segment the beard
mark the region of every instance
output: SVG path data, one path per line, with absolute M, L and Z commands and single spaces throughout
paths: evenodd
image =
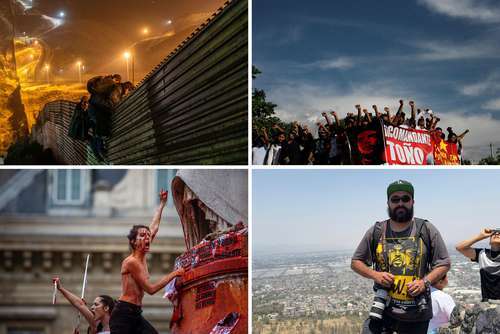
M 400 223 L 404 223 L 410 221 L 413 217 L 413 206 L 409 209 L 403 206 L 399 206 L 392 210 L 388 207 L 388 214 L 391 219 L 396 222 Z M 398 210 L 401 209 L 403 210 Z

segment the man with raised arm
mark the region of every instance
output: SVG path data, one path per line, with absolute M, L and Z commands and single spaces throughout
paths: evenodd
M 132 333 L 157 333 L 150 323 L 142 317 L 142 300 L 145 292 L 152 295 L 159 291 L 174 278 L 183 274 L 182 268 L 167 275 L 155 283 L 148 281 L 150 277 L 146 260 L 146 255 L 150 249 L 150 245 L 153 241 L 158 231 L 163 209 L 167 202 L 168 193 L 162 190 L 160 191 L 160 204 L 149 227 L 144 225 L 134 225 L 130 231 L 128 236 L 131 253 L 122 263 L 121 269 L 122 287 L 122 294 L 111 315 L 110 324 L 111 333 L 115 334 Z
M 483 302 L 492 299 L 496 300 L 500 299 L 500 229 L 485 228 L 477 235 L 467 240 L 463 241 L 456 245 L 457 250 L 472 261 L 479 263 L 480 271 L 481 289 Z M 474 248 L 471 246 L 480 241 L 489 238 L 490 248 Z

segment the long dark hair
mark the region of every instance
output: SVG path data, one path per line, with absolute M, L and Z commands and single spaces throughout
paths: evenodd
M 111 314 L 115 305 L 115 300 L 111 297 L 108 295 L 100 295 L 97 297 L 101 298 L 101 301 L 103 305 L 108 307 L 109 308 L 108 312 L 111 316 Z M 98 333 L 102 331 L 104 326 L 103 327 L 102 323 L 99 323 L 96 329 L 97 334 Z M 90 334 L 90 327 L 88 327 L 87 334 Z

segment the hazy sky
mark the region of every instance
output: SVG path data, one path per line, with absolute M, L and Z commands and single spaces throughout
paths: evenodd
M 446 243 L 451 245 L 479 233 L 482 227 L 500 227 L 499 209 L 500 187 L 500 170 L 479 170 L 475 169 L 445 170 L 440 169 L 426 170 L 367 170 L 299 170 L 253 170 L 253 252 L 282 252 L 354 249 L 366 231 L 375 221 L 387 218 L 387 203 L 386 193 L 387 185 L 395 180 L 402 179 L 412 182 L 415 188 L 415 216 L 427 219 L 439 229 Z
M 311 2 L 278 0 L 272 1 L 255 0 L 253 4 L 253 60 L 263 73 L 253 84 L 257 87 L 265 89 L 270 100 L 278 104 L 278 114 L 282 119 L 314 123 L 320 116 L 320 112 L 335 109 L 343 115 L 354 110 L 354 105 L 360 103 L 371 109 L 371 105 L 390 106 L 395 111 L 399 98 L 416 100 L 417 107 L 430 107 L 441 117 L 443 129 L 451 125 L 457 133 L 469 127 L 472 132 L 466 137 L 464 156 L 476 160 L 489 154 L 488 144 L 492 142 L 500 147 L 500 43 L 500 3 L 495 0 L 412 0 L 406 1 L 384 0 L 377 1 L 361 0 L 315 1 Z
M 19 11 L 16 21 L 18 33 L 25 32 L 27 36 L 41 39 L 48 48 L 47 57 L 42 60 L 51 64 L 51 68 L 57 69 L 59 77 L 75 70 L 75 61 L 80 60 L 85 66 L 84 74 L 107 74 L 117 72 L 126 75 L 126 65 L 123 55 L 124 51 L 135 51 L 134 64 L 138 79 L 149 72 L 202 23 L 224 4 L 224 0 L 187 0 L 181 1 L 167 0 L 32 0 L 33 8 L 23 13 Z M 41 29 L 54 19 L 57 25 L 54 29 Z M 146 35 L 142 29 L 149 29 Z M 31 0 L 22 0 L 27 4 Z M 60 17 L 62 11 L 65 17 Z

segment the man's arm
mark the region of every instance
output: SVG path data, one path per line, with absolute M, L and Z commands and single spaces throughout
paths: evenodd
M 400 104 L 398 108 L 397 115 L 402 113 L 403 112 L 404 102 L 403 100 L 399 100 L 399 104 Z
M 357 104 L 358 105 L 355 105 L 356 110 L 357 108 L 357 125 L 358 127 L 361 123 L 361 118 L 362 112 L 361 105 Z
M 168 284 L 172 279 L 178 276 L 182 276 L 184 272 L 184 268 L 181 268 L 176 271 L 170 273 L 165 276 L 156 283 L 152 283 L 148 281 L 146 274 L 138 259 L 130 259 L 124 264 L 125 268 L 124 269 L 129 272 L 136 283 L 148 294 L 153 295 Z
M 269 143 L 269 139 L 266 128 L 264 127 L 261 128 L 261 129 L 263 136 L 264 140 L 264 144 L 267 146 Z
M 157 233 L 158 232 L 162 214 L 163 209 L 167 203 L 168 193 L 162 189 L 161 190 L 159 195 L 160 199 L 160 203 L 153 217 L 153 219 L 149 227 L 151 234 L 151 241 L 152 243 Z
M 462 140 L 469 131 L 469 129 L 466 130 L 461 134 L 457 136 L 458 140 Z
M 378 108 L 377 105 L 372 105 L 372 107 L 374 110 L 376 117 L 377 118 L 379 118 L 377 119 L 381 118 L 381 115 L 379 111 L 378 112 Z
M 411 119 L 416 120 L 416 114 L 415 105 L 414 101 L 410 101 L 409 104 L 411 108 Z
M 96 329 L 96 324 L 94 320 L 94 316 L 83 300 L 66 289 L 62 287 L 59 277 L 54 277 L 52 281 L 56 283 L 58 291 L 60 291 L 63 296 L 82 314 L 89 324 L 91 328 L 91 333 L 95 333 Z
M 337 113 L 335 112 L 337 111 L 332 111 L 331 114 L 334 118 L 335 122 L 337 126 L 340 124 Z
M 329 127 L 331 127 L 331 123 L 330 119 L 329 119 L 327 114 L 326 112 L 322 112 L 322 113 L 321 115 L 325 118 L 327 123 Z
M 423 279 L 419 279 L 411 282 L 407 284 L 408 288 L 408 291 L 411 296 L 417 296 L 425 291 L 425 280 L 429 280 L 431 284 L 435 284 L 437 282 L 447 273 L 450 268 L 450 265 L 443 265 L 441 266 L 435 267 L 432 271 L 427 274 Z
M 371 124 L 372 120 L 371 115 L 369 114 L 367 109 L 363 109 L 363 114 L 364 112 L 366 119 L 367 117 L 368 122 L 370 122 Z
M 351 269 L 360 275 L 366 278 L 372 279 L 376 283 L 385 287 L 390 288 L 394 281 L 394 276 L 387 272 L 378 272 L 369 267 L 362 261 L 353 259 L 351 262 Z
M 475 243 L 485 239 L 491 236 L 493 231 L 490 229 L 483 229 L 478 235 L 474 237 L 461 242 L 460 243 L 456 245 L 456 250 L 463 254 L 465 256 L 472 260 L 476 260 L 476 252 L 471 246 Z

